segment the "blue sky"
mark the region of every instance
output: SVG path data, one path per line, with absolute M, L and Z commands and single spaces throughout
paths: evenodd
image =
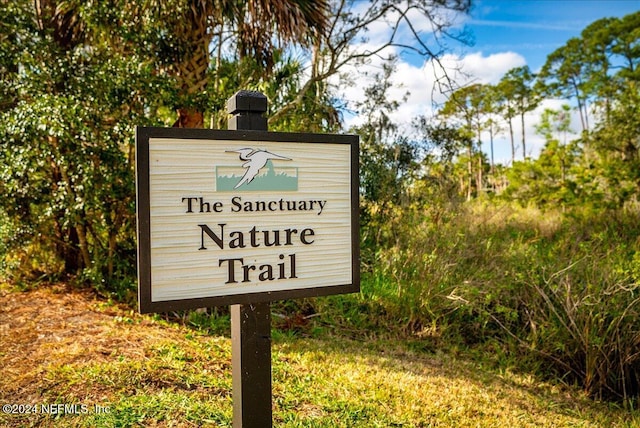
M 640 10 L 640 0 L 473 0 L 472 10 L 468 16 L 459 16 L 456 23 L 460 27 L 465 26 L 472 34 L 474 43 L 469 46 L 451 41 L 447 42 L 450 50 L 440 61 L 451 70 L 460 66 L 469 77 L 465 78 L 452 72 L 450 73 L 460 86 L 471 82 L 496 84 L 510 68 L 528 65 L 534 73 L 541 68 L 549 54 L 566 43 L 570 38 L 580 36 L 583 29 L 596 20 L 607 17 L 621 17 Z M 398 52 L 400 59 L 392 79 L 397 85 L 388 92 L 388 97 L 400 101 L 408 91 L 409 96 L 390 117 L 398 124 L 409 123 L 411 118 L 421 115 L 429 116 L 434 114 L 434 104 L 442 103 L 445 99 L 443 95 L 434 94 L 434 67 L 425 59 Z M 565 102 L 561 100 L 548 100 L 526 119 L 527 156 L 537 156 L 544 143 L 535 133 L 535 125 L 543 108 L 559 108 Z M 496 161 L 507 164 L 511 162 L 511 150 L 504 133 L 495 143 Z M 368 83 L 360 74 L 355 86 L 343 89 L 346 100 L 362 99 L 363 89 Z M 346 126 L 360 123 L 362 119 L 357 114 L 345 116 Z M 385 26 L 379 25 L 374 31 L 380 39 L 384 39 Z M 374 71 L 381 66 L 374 62 L 371 67 Z M 521 130 L 516 123 L 516 135 L 520 135 Z M 485 152 L 489 151 L 488 147 L 482 146 Z
M 583 29 L 596 20 L 607 17 L 621 17 L 640 10 L 640 0 L 476 0 L 473 4 L 470 18 L 466 24 L 473 33 L 475 40 L 474 46 L 468 48 L 470 52 L 482 51 L 485 55 L 508 51 L 515 52 L 523 56 L 531 69 L 535 71 L 543 65 L 547 55 L 563 45 L 570 38 L 580 36 Z
M 472 33 L 476 43 L 466 48 L 467 56 L 481 53 L 483 58 L 510 53 L 517 54 L 534 73 L 543 66 L 548 55 L 565 44 L 571 37 L 580 37 L 582 32 L 589 24 L 606 17 L 621 17 L 640 10 L 640 1 L 636 0 L 478 0 L 474 3 L 471 13 L 466 22 L 467 27 Z M 564 101 L 558 100 L 549 100 L 540 108 L 528 117 L 526 129 L 528 143 L 527 154 L 536 157 L 545 142 L 535 132 L 534 127 L 542 109 L 546 107 L 559 108 Z M 503 163 L 510 163 L 510 146 L 504 134 L 496 145 L 498 159 Z M 484 151 L 488 153 L 489 147 L 485 143 Z M 578 129 L 576 117 L 573 128 Z

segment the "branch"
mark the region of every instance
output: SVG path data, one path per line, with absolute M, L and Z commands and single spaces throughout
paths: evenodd
M 410 2 L 406 3 L 405 7 L 400 7 L 394 2 L 384 1 L 374 2 L 362 16 L 356 16 L 347 8 L 354 3 L 347 4 L 346 0 L 341 0 L 333 12 L 333 19 L 329 26 L 329 32 L 320 42 L 317 55 L 313 55 L 311 67 L 312 72 L 310 76 L 298 91 L 293 100 L 286 104 L 271 116 L 270 121 L 276 121 L 301 105 L 308 92 L 319 82 L 324 81 L 336 74 L 349 65 L 354 65 L 381 54 L 385 49 L 394 48 L 412 51 L 430 59 L 443 70 L 444 76 L 436 76 L 436 83 L 440 89 L 444 86 L 453 87 L 452 82 L 440 60 L 445 49 L 434 52 L 423 39 L 408 15 L 412 11 L 419 11 L 422 17 L 426 17 L 435 27 L 434 34 L 439 32 L 448 35 L 444 30 L 449 24 L 438 22 L 427 7 Z M 372 49 L 359 52 L 349 52 L 349 48 L 353 46 L 357 37 L 368 29 L 370 25 L 394 14 L 398 14 L 390 24 L 391 33 L 385 42 Z M 396 41 L 402 23 L 406 23 L 416 45 Z M 447 8 L 460 11 L 466 11 L 464 7 L 454 5 Z

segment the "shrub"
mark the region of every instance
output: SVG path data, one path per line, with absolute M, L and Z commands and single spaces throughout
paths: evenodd
M 637 350 L 640 339 L 639 297 L 640 285 L 636 273 L 638 253 L 634 248 L 640 235 L 636 214 L 625 214 L 618 211 L 567 219 L 561 232 L 552 240 L 539 245 L 537 258 L 533 260 L 528 273 L 523 279 L 521 299 L 525 336 L 521 339 L 532 352 L 543 356 L 550 371 L 568 381 L 578 383 L 591 395 L 598 398 L 628 400 L 640 393 L 640 355 Z
M 457 343 L 471 345 L 499 339 L 523 368 L 529 362 L 542 360 L 543 375 L 557 377 L 582 386 L 587 393 L 599 398 L 628 400 L 639 393 L 640 355 L 637 350 L 640 343 L 639 298 L 640 261 L 638 213 L 634 210 L 564 214 L 476 201 L 459 207 L 446 215 L 435 215 L 435 207 L 398 211 L 386 226 L 392 239 L 375 248 L 374 281 L 364 282 L 362 295 L 384 308 L 384 315 L 390 323 L 401 324 L 407 334 L 423 334 L 428 330 Z

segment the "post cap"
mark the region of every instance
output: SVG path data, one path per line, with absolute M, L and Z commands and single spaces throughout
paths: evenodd
M 247 113 L 248 112 L 263 113 L 267 111 L 267 97 L 260 92 L 256 91 L 240 90 L 227 100 L 227 109 L 229 114 Z

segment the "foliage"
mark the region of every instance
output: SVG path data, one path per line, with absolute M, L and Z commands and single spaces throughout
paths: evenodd
M 640 232 L 636 221 L 638 212 L 606 213 L 602 215 L 572 216 L 552 240 L 542 240 L 536 247 L 536 262 L 531 265 L 523 282 L 522 306 L 526 305 L 523 321 L 527 326 L 527 347 L 544 358 L 555 373 L 569 382 L 577 382 L 591 395 L 599 398 L 627 400 L 637 397 L 640 372 L 640 360 L 634 348 L 640 335 L 638 320 L 638 278 L 635 272 L 638 259 L 636 242 Z
M 538 77 L 536 88 L 540 94 L 561 97 L 576 103 L 581 122 L 582 133 L 579 139 L 566 141 L 569 128 L 570 112 L 566 105 L 561 112 L 544 111 L 537 131 L 546 138 L 547 146 L 540 157 L 547 160 L 537 160 L 528 166 L 538 172 L 522 171 L 523 165 L 514 166 L 507 195 L 515 195 L 522 202 L 523 198 L 544 208 L 548 202 L 555 203 L 561 198 L 563 204 L 587 205 L 596 209 L 614 209 L 638 201 L 640 185 L 637 172 L 640 146 L 638 139 L 640 129 L 637 118 L 639 105 L 638 92 L 638 70 L 639 53 L 637 49 L 638 31 L 631 29 L 640 17 L 638 12 L 619 19 L 609 18 L 596 21 L 585 29 L 580 37 L 569 40 L 565 46 L 550 54 Z M 564 195 L 548 198 L 545 193 L 552 193 L 559 188 L 563 189 Z M 520 173 L 528 174 L 532 181 L 524 180 Z M 546 182 L 538 181 L 543 175 Z M 549 162 L 555 156 L 557 161 Z
M 570 39 L 566 44 L 549 55 L 540 73 L 539 90 L 563 98 L 576 100 L 583 131 L 592 130 L 593 124 L 590 119 L 590 103 L 602 107 L 605 113 L 605 123 L 608 108 L 619 92 L 625 88 L 627 82 L 637 82 L 639 77 L 637 72 L 640 55 L 637 46 L 638 34 L 637 25 L 640 18 L 640 11 L 621 18 L 604 18 L 593 23 L 584 29 L 580 37 Z
M 446 342 L 477 346 L 497 338 L 514 345 L 520 357 L 518 366 L 540 367 L 540 356 L 545 363 L 542 371 L 582 386 L 590 395 L 600 398 L 628 400 L 636 396 L 640 368 L 634 345 L 639 337 L 637 286 L 637 238 L 640 234 L 637 223 L 637 209 L 626 213 L 572 214 L 570 218 L 550 211 L 544 216 L 534 209 L 476 204 L 465 204 L 452 211 L 436 207 L 400 211 L 386 227 L 394 232 L 392 241 L 376 252 L 380 267 L 365 283 L 364 293 L 374 312 L 409 335 L 445 338 Z
M 566 134 L 569 130 L 569 107 L 565 105 L 562 111 L 545 110 L 542 116 L 541 121 L 536 127 L 538 133 L 545 137 L 546 143 L 538 158 L 515 163 L 507 173 L 509 184 L 503 196 L 507 198 L 519 201 L 524 205 L 532 203 L 539 207 L 564 207 L 568 205 L 585 204 L 587 199 L 580 199 L 577 178 L 580 174 L 576 167 L 576 160 L 579 156 L 579 147 L 576 141 L 567 143 Z
M 360 135 L 360 193 L 362 197 L 362 221 L 366 230 L 377 231 L 370 235 L 365 233 L 365 247 L 379 245 L 384 238 L 379 235 L 385 230 L 382 226 L 399 210 L 406 206 L 409 198 L 408 192 L 418 173 L 420 164 L 416 161 L 419 149 L 418 143 L 406 137 L 390 119 L 390 114 L 398 108 L 399 102 L 388 97 L 388 91 L 392 86 L 390 80 L 394 67 L 394 61 L 384 64 L 382 72 L 374 77 L 374 83 L 365 90 L 366 100 L 359 106 L 360 112 L 366 119 L 365 123 L 352 130 Z
M 86 412 L 51 415 L 44 412 L 0 415 L 0 425 L 49 427 L 232 426 L 232 396 L 231 341 L 227 334 L 219 335 L 161 321 L 158 316 L 139 315 L 128 309 L 94 300 L 87 292 L 55 290 L 51 287 L 25 293 L 1 289 L 2 323 L 10 327 L 0 332 L 15 352 L 0 353 L 4 374 L 0 381 L 0 398 L 4 403 L 35 404 L 74 404 L 87 406 Z M 558 427 L 635 426 L 640 415 L 610 404 L 590 401 L 578 390 L 541 381 L 527 374 L 494 368 L 482 361 L 471 361 L 463 354 L 440 348 L 431 354 L 419 349 L 420 340 L 404 343 L 371 335 L 349 338 L 347 329 L 339 334 L 295 335 L 275 330 L 272 343 L 273 424 L 279 427 L 451 427 Z M 74 320 L 74 329 L 67 328 L 70 319 Z M 310 324 L 319 324 L 317 316 Z
M 640 192 L 640 81 L 639 12 L 623 18 L 598 20 L 549 56 L 538 76 L 524 66 L 509 71 L 497 85 L 475 83 L 455 90 L 435 118 L 416 117 L 412 129 L 402 129 L 390 119 L 405 99 L 390 99 L 395 58 L 389 55 L 365 92 L 365 100 L 354 107 L 364 120 L 350 131 L 360 135 L 363 294 L 275 305 L 279 327 L 296 330 L 317 316 L 324 326 L 349 335 L 395 334 L 428 351 L 445 342 L 452 346 L 498 346 L 522 367 L 580 384 L 591 396 L 631 401 L 639 394 L 637 287 L 640 276 L 637 221 Z M 354 2 L 262 1 L 40 1 L 0 1 L 0 193 L 0 252 L 4 274 L 14 280 L 73 278 L 132 303 L 135 272 L 134 125 L 170 125 L 178 109 L 177 126 L 226 126 L 226 101 L 238 88 L 263 91 L 269 99 L 269 125 L 273 131 L 340 132 L 345 106 L 336 94 L 358 76 L 346 71 L 400 46 L 437 62 L 440 54 L 412 24 L 412 19 L 430 19 L 437 48 L 442 36 L 465 37 L 451 33 L 450 15 L 436 11 L 467 12 L 469 1 L 373 1 L 365 11 Z M 559 111 L 543 110 L 536 127 L 546 144 L 537 159 L 529 158 L 523 129 L 544 97 L 561 97 L 569 103 Z M 498 166 L 481 151 L 482 145 L 508 129 L 513 163 Z M 226 328 L 226 313 L 182 315 L 190 324 L 213 333 Z M 362 52 L 357 47 L 376 24 L 393 28 L 388 39 Z M 355 421 L 376 421 L 371 408 L 343 403 Z M 582 134 L 570 140 L 571 112 L 580 113 Z M 522 161 L 516 161 L 515 119 L 520 118 Z M 400 44 L 396 37 L 402 29 L 414 37 L 410 44 Z M 125 417 L 133 402 L 122 397 L 120 416 Z M 169 349 L 158 352 L 172 361 L 181 350 Z M 124 370 L 136 374 L 143 369 L 137 362 Z M 157 407 L 175 398 L 158 398 Z
M 511 161 L 515 163 L 515 154 L 516 150 L 513 126 L 513 120 L 516 116 L 520 116 L 521 122 L 522 135 L 521 139 L 523 159 L 527 158 L 525 138 L 525 115 L 535 109 L 541 101 L 541 94 L 533 88 L 535 76 L 527 66 L 514 68 L 506 73 L 495 88 L 497 108 L 508 125 L 511 147 Z
M 3 197 L 2 208 L 16 226 L 16 233 L 10 237 L 11 249 L 25 254 L 21 259 L 27 264 L 32 257 L 48 259 L 57 259 L 57 263 L 44 263 L 37 268 L 50 275 L 69 274 L 87 276 L 97 287 L 105 287 L 123 294 L 130 285 L 135 258 L 133 165 L 134 157 L 133 136 L 134 124 L 152 123 L 145 113 L 160 101 L 150 102 L 148 95 L 157 94 L 163 83 L 156 78 L 147 63 L 114 55 L 108 46 L 97 43 L 90 49 L 78 39 L 60 37 L 66 32 L 54 25 L 51 16 L 42 15 L 42 27 L 27 26 L 21 28 L 26 32 L 21 38 L 11 41 L 12 49 L 19 58 L 20 69 L 5 75 L 5 80 L 14 91 L 12 101 L 7 100 L 0 119 L 0 174 Z M 28 9 L 7 8 L 6 12 L 16 20 L 23 19 L 28 22 Z M 23 264 L 18 267 L 28 274 L 30 267 Z
M 639 35 L 625 35 L 620 31 L 636 19 L 636 13 L 620 20 L 604 20 L 593 25 L 599 30 L 595 39 L 587 31 L 554 54 L 539 76 L 533 76 L 527 68 L 511 70 L 498 86 L 476 84 L 456 90 L 439 114 L 448 121 L 421 118 L 415 122 L 423 145 L 433 150 L 420 150 L 421 168 L 395 176 L 382 156 L 368 157 L 369 141 L 363 137 L 363 163 L 363 261 L 377 267 L 367 271 L 364 293 L 370 303 L 367 311 L 406 336 L 482 348 L 499 339 L 503 355 L 509 355 L 515 366 L 580 385 L 591 397 L 621 401 L 633 405 L 639 394 L 640 365 L 634 348 L 639 336 L 637 288 L 638 209 L 640 158 L 638 111 L 637 54 L 628 42 Z M 557 111 L 545 109 L 536 128 L 547 144 L 536 159 L 525 158 L 503 169 L 489 169 L 479 150 L 494 113 L 500 106 L 511 135 L 515 160 L 515 148 L 511 120 L 520 115 L 523 130 L 525 115 L 537 106 L 542 96 L 551 94 L 577 100 L 583 131 L 579 139 L 570 139 L 572 108 L 566 105 Z M 495 186 L 498 199 L 482 191 L 501 181 L 499 174 L 504 174 L 506 185 Z M 381 202 L 381 193 L 393 181 L 404 197 L 389 192 Z M 374 129 L 394 130 L 393 125 L 369 120 Z M 399 138 L 392 145 L 401 149 Z

